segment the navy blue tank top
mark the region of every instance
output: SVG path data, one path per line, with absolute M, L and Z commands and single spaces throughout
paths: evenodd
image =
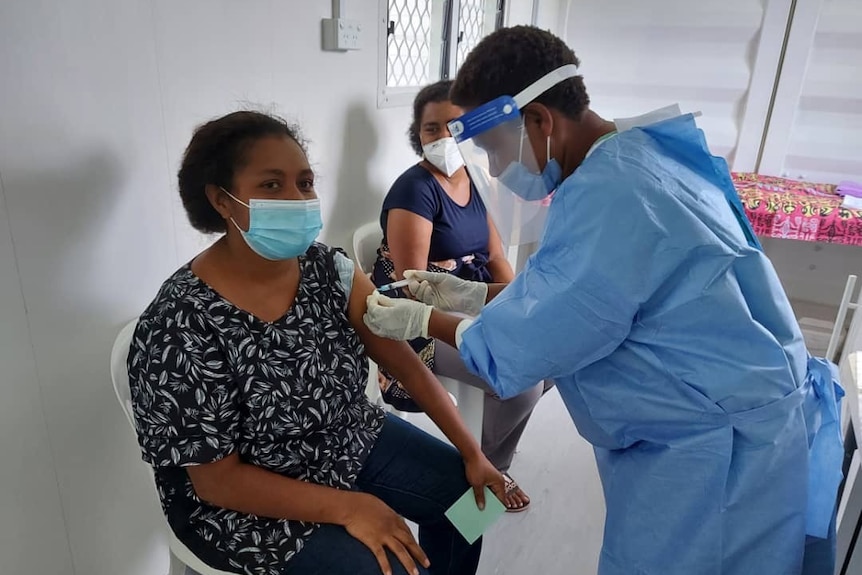
M 429 261 L 442 261 L 460 258 L 469 255 L 475 255 L 488 260 L 489 231 L 486 207 L 471 181 L 470 201 L 464 207 L 460 206 L 452 200 L 431 172 L 417 164 L 406 171 L 394 182 L 384 201 L 381 213 L 380 221 L 384 236 L 384 242 L 388 244 L 386 234 L 389 210 L 402 209 L 412 212 L 430 221 L 433 225 L 429 254 Z

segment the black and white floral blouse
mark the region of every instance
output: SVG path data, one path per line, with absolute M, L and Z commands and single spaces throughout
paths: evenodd
M 369 403 L 365 395 L 368 365 L 363 345 L 347 319 L 347 305 L 352 267 L 341 252 L 315 243 L 300 260 L 302 277 L 294 305 L 283 318 L 267 323 L 229 303 L 198 278 L 187 264 L 164 283 L 158 295 L 139 320 L 127 361 L 138 437 L 144 459 L 154 467 L 156 484 L 165 514 L 175 534 L 195 554 L 215 569 L 259 575 L 276 575 L 314 532 L 317 525 L 293 521 L 262 518 L 216 507 L 199 500 L 183 467 L 216 461 L 235 452 L 246 462 L 295 479 L 350 490 L 383 425 L 383 413 Z

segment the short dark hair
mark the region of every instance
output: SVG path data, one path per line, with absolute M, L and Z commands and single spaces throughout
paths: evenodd
M 185 151 L 178 175 L 179 192 L 190 223 L 196 229 L 204 233 L 221 233 L 225 231 L 225 220 L 211 204 L 206 194 L 206 185 L 212 185 L 231 190 L 235 171 L 242 166 L 246 160 L 245 155 L 251 145 L 262 138 L 275 136 L 287 137 L 294 141 L 306 152 L 298 130 L 279 117 L 253 111 L 238 111 L 210 121 L 198 127 Z
M 517 26 L 498 30 L 486 37 L 470 52 L 458 73 L 450 93 L 451 100 L 455 105 L 474 108 L 503 95 L 514 96 L 522 90 L 551 71 L 568 64 L 580 65 L 580 62 L 572 50 L 559 38 L 550 33 L 531 26 Z M 589 99 L 582 76 L 576 76 L 557 85 L 538 97 L 534 101 L 561 112 L 571 119 L 578 119 L 589 106 Z
M 421 122 L 426 106 L 430 103 L 435 103 L 446 102 L 450 100 L 449 94 L 452 84 L 452 80 L 442 80 L 426 86 L 420 90 L 414 100 L 413 107 L 413 118 L 408 131 L 408 135 L 411 146 L 418 156 L 423 156 L 423 150 L 420 137 Z

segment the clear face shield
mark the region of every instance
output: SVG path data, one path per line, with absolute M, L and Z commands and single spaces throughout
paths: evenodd
M 532 147 L 526 133 L 521 109 L 537 97 L 562 81 L 576 76 L 578 72 L 576 65 L 566 65 L 546 75 L 514 97 L 502 96 L 475 109 L 450 123 L 449 128 L 458 145 L 469 173 L 491 216 L 505 245 L 510 247 L 539 241 L 543 231 L 551 196 L 562 180 L 562 170 L 558 162 L 551 158 L 550 138 L 546 148 L 537 154 Z M 546 158 L 546 166 L 539 167 L 538 157 Z

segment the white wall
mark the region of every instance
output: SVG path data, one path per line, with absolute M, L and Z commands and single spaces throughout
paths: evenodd
M 147 305 L 161 282 L 208 241 L 189 228 L 176 194 L 175 175 L 183 148 L 197 123 L 254 102 L 300 122 L 310 143 L 310 157 L 317 171 L 325 221 L 324 240 L 346 246 L 354 227 L 377 217 L 381 199 L 391 181 L 415 159 L 405 138 L 409 109 L 377 110 L 377 0 L 347 2 L 346 16 L 364 21 L 365 50 L 345 54 L 320 52 L 320 19 L 329 16 L 330 3 L 301 0 L 128 0 L 120 3 L 106 0 L 24 0 L 0 3 L 0 326 L 0 571 L 4 575 L 149 575 L 167 572 L 156 495 L 140 461 L 137 446 L 111 392 L 108 367 L 110 345 L 119 328 Z
M 785 171 L 794 176 L 798 174 L 819 181 L 838 182 L 846 178 L 862 181 L 862 3 L 857 0 L 824 0 L 809 61 L 786 158 Z
M 820 182 L 837 183 L 844 179 L 862 181 L 862 28 L 862 4 L 857 0 L 813 0 L 797 4 L 792 23 L 759 168 L 762 173 Z M 847 275 L 862 273 L 862 249 L 856 246 L 818 244 L 786 240 L 771 239 L 764 242 L 764 247 L 775 265 L 790 296 L 798 300 L 836 306 L 843 292 Z
M 745 162 L 755 163 L 766 112 L 746 117 L 745 108 L 751 96 L 757 103 L 770 97 L 784 30 L 784 21 L 773 24 L 767 17 L 769 7 L 790 3 L 785 0 L 664 0 L 660 2 L 645 2 L 638 0 L 619 0 L 610 4 L 601 0 L 563 0 L 560 20 L 565 20 L 565 6 L 570 3 L 566 39 L 579 57 L 593 109 L 609 119 L 638 115 L 677 102 L 684 112 L 703 111 L 698 123 L 706 132 L 712 152 L 724 156 L 733 164 L 742 134 L 751 133 L 757 145 L 744 145 Z M 768 86 L 766 90 L 749 90 L 760 85 L 754 75 L 759 53 L 764 59 L 775 58 L 775 67 L 762 66 Z M 744 130 L 746 121 L 753 123 L 753 130 Z
M 814 0 L 797 6 L 788 43 L 788 49 L 775 97 L 776 105 L 769 124 L 769 130 L 760 167 L 763 173 L 817 181 L 837 183 L 845 179 L 862 180 L 862 26 L 862 4 L 857 0 Z
M 63 575 L 70 572 L 70 555 L 45 421 L 39 398 L 40 393 L 25 314 L 24 301 L 13 251 L 0 173 L 0 374 L 0 471 L 0 555 L 3 565 L 0 572 Z
M 578 55 L 595 110 L 609 118 L 630 116 L 679 101 L 684 111 L 702 110 L 698 124 L 705 130 L 712 152 L 726 156 L 735 170 L 754 171 L 760 163 L 761 173 L 811 178 L 815 181 L 836 182 L 843 178 L 862 179 L 862 100 L 859 90 L 862 85 L 862 33 L 859 28 L 862 5 L 858 0 L 815 0 L 797 5 L 790 38 L 761 162 L 759 153 L 777 77 L 791 8 L 790 0 L 663 0 L 659 2 L 620 0 L 611 4 L 598 0 L 558 0 L 563 7 L 570 3 L 566 40 Z M 838 305 L 848 273 L 862 273 L 862 251 L 859 247 L 769 239 L 763 242 L 791 298 L 827 305 Z

